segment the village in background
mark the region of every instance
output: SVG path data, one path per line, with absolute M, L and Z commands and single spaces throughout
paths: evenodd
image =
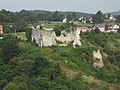
M 102 32 L 112 32 L 116 33 L 119 32 L 120 27 L 119 22 L 120 20 L 119 15 L 117 15 L 113 16 L 112 14 L 108 13 L 104 14 L 100 11 L 99 11 L 95 14 L 90 14 L 74 12 L 64 12 L 58 11 L 52 12 L 48 11 L 36 10 L 30 11 L 22 10 L 19 12 L 13 12 L 7 11 L 3 9 L 0 12 L 0 35 L 6 34 L 9 33 L 25 32 L 25 28 L 28 27 L 37 27 L 35 26 L 40 25 L 46 30 L 54 30 L 58 25 L 58 28 L 66 23 L 71 23 L 71 26 L 75 25 L 74 26 L 77 28 L 81 30 L 79 31 L 86 32 L 90 32 L 91 30 L 95 30 L 97 28 Z M 61 28 L 61 32 L 62 31 L 64 28 Z
M 0 12 L 0 33 L 1 37 L 0 37 L 2 40 L 2 36 L 8 34 L 13 34 L 21 39 L 25 40 L 25 41 L 29 39 L 26 36 L 26 31 L 30 32 L 31 31 L 30 38 L 31 36 L 31 42 L 35 42 L 36 43 L 40 46 L 49 46 L 56 45 L 63 46 L 67 46 L 68 43 L 73 41 L 73 47 L 81 45 L 80 39 L 80 32 L 85 32 L 108 33 L 112 32 L 115 33 L 119 33 L 120 31 L 120 24 L 119 26 L 120 19 L 119 15 L 117 15 L 113 16 L 112 14 L 108 13 L 104 14 L 100 11 L 99 11 L 95 14 L 90 14 L 78 12 L 64 12 L 58 11 L 52 12 L 48 11 L 36 10 L 31 11 L 33 10 L 26 11 L 28 10 L 22 10 L 19 12 L 12 12 L 2 9 Z M 57 41 L 62 42 L 58 44 L 57 45 Z M 32 31 L 30 30 L 32 29 Z

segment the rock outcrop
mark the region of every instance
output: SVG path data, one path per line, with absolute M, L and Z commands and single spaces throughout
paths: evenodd
M 77 27 L 77 31 L 76 29 L 74 39 L 73 45 L 74 49 L 76 45 L 81 46 L 82 45 L 80 39 L 80 31 Z
M 99 49 L 96 53 L 95 49 L 93 52 L 93 57 L 94 61 L 93 66 L 96 68 L 102 68 L 104 65 L 102 55 Z

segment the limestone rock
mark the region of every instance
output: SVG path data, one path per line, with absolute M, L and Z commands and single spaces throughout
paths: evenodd
M 96 67 L 101 68 L 104 66 L 102 55 L 100 52 L 100 50 L 97 51 L 97 53 L 94 49 L 93 53 L 93 57 L 94 61 L 93 65 L 96 69 Z
M 76 45 L 81 46 L 80 37 L 80 30 L 78 28 L 75 32 L 74 40 L 73 45 L 74 49 Z

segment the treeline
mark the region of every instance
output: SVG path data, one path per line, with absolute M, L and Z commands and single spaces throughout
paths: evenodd
M 15 12 L 7 11 L 4 9 L 3 8 L 0 12 L 0 24 L 4 26 L 4 32 L 7 33 L 15 32 L 15 31 L 17 32 L 21 32 L 25 31 L 29 24 L 30 26 L 31 24 L 33 25 L 37 23 L 41 23 L 38 21 L 45 21 L 49 22 L 54 21 L 56 22 L 57 20 L 57 22 L 62 21 L 65 17 L 69 20 L 71 21 L 72 20 L 78 20 L 81 16 L 86 17 L 87 21 L 92 17 L 93 24 L 94 23 L 104 23 L 105 17 L 105 15 L 100 11 L 98 11 L 95 15 L 89 14 L 78 12 L 66 12 L 54 11 L 54 12 L 39 10 L 22 10 L 18 12 Z M 120 16 L 116 16 L 116 22 L 118 22 L 119 24 L 120 20 Z
M 11 32 L 15 32 L 15 30 L 18 32 L 26 31 L 24 30 L 27 28 L 28 24 L 34 24 L 39 22 L 40 21 L 45 21 L 49 22 L 54 21 L 62 21 L 65 17 L 69 20 L 77 19 L 81 16 L 79 15 L 86 16 L 91 16 L 88 14 L 76 12 L 61 12 L 57 11 L 53 12 L 47 11 L 37 10 L 39 11 L 35 10 L 31 11 L 26 10 L 22 10 L 18 12 L 14 12 L 8 11 L 4 9 L 3 8 L 0 12 L 0 24 L 4 26 L 4 32 L 6 33 Z
M 19 12 L 13 12 L 7 11 L 3 9 L 0 11 L 0 24 L 4 26 L 4 32 L 6 33 L 11 32 L 15 32 L 15 30 L 18 32 L 26 31 L 24 30 L 27 28 L 28 24 L 33 23 L 37 21 L 37 17 L 33 14 L 25 10 L 23 10 Z

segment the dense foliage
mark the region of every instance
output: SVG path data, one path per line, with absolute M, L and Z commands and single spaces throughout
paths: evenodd
M 120 23 L 120 15 L 119 15 L 115 17 L 117 18 L 115 19 L 117 19 L 116 22 Z
M 3 39 L 4 41 L 1 52 L 2 57 L 5 63 L 9 63 L 11 61 L 9 60 L 16 56 L 18 55 L 19 51 L 18 43 L 16 38 L 11 35 L 7 35 L 9 36 L 5 36 Z
M 65 30 L 65 31 L 69 32 L 75 29 L 76 28 L 74 24 L 72 23 L 65 23 L 62 25 L 56 25 L 54 26 L 54 30 L 56 34 L 56 36 L 60 36 L 61 35 L 61 31 Z
M 81 38 L 82 46 L 74 48 L 73 48 L 71 43 L 66 47 L 57 47 L 59 46 L 45 47 L 41 48 L 33 44 L 32 43 L 19 41 L 18 44 L 19 51 L 18 55 L 13 57 L 9 59 L 9 64 L 6 64 L 3 59 L 1 55 L 0 58 L 0 89 L 7 90 L 87 90 L 91 89 L 93 90 L 97 88 L 97 90 L 109 90 L 114 87 L 116 89 L 114 90 L 119 90 L 120 80 L 120 49 L 120 34 L 118 33 L 109 33 L 107 34 L 103 33 L 88 32 L 84 33 L 81 33 Z M 104 62 L 105 66 L 101 69 L 93 67 L 93 56 L 92 54 L 93 50 L 97 50 L 100 48 L 102 53 L 106 53 L 109 57 L 103 57 Z M 10 41 L 13 37 L 9 36 L 5 36 L 3 40 L 0 40 L 0 44 L 3 48 L 4 47 L 4 43 L 3 45 L 2 42 L 6 43 Z M 16 46 L 11 43 L 6 47 L 12 47 Z M 11 51 L 9 55 L 13 55 L 16 51 Z M 1 47 L 0 49 L 0 53 L 4 53 Z
M 92 19 L 93 21 L 93 23 L 98 23 L 99 24 L 104 22 L 104 18 L 102 13 L 103 12 L 99 11 L 95 14 L 97 15 L 94 15 Z
M 26 34 L 27 41 L 31 42 L 32 38 L 31 36 L 32 34 L 32 29 L 30 28 L 26 28 L 26 32 L 25 30 Z

